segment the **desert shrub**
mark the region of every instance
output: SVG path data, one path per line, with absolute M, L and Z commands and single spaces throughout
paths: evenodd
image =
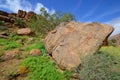
M 102 48 L 101 48 L 100 52 L 99 52 L 94 55 L 89 56 L 84 59 L 81 66 L 81 70 L 79 71 L 81 76 L 83 80 L 119 80 L 120 78 L 120 55 L 119 50 L 120 50 L 119 48 L 111 47 L 104 47 Z
M 1 26 L 0 24 L 0 30 L 7 30 L 9 29 L 5 26 Z
M 116 39 L 111 39 L 111 40 L 114 44 L 116 41 Z
M 21 19 L 19 18 L 15 18 L 14 23 L 15 24 L 21 27 L 25 27 L 26 23 Z
M 51 29 L 51 24 L 47 19 L 42 16 L 38 15 L 35 16 L 38 18 L 34 19 L 31 18 L 30 22 L 27 23 L 28 27 L 30 27 L 35 34 L 38 35 L 36 34 L 46 35 L 52 28 Z
M 23 65 L 29 68 L 30 72 L 28 75 L 27 80 L 68 80 L 65 76 L 65 75 L 68 76 L 67 77 L 69 76 L 67 75 L 66 74 L 69 73 L 67 72 L 66 72 L 64 76 L 64 72 L 63 74 L 63 72 L 61 72 L 55 67 L 55 63 L 52 61 L 50 61 L 50 58 L 48 56 L 44 55 L 42 56 L 38 57 L 40 56 L 35 57 L 34 55 L 34 57 L 32 56 L 25 59 L 22 63 L 22 65 Z
M 117 46 L 116 43 L 114 43 L 111 41 L 110 40 L 108 45 L 111 46 L 116 47 Z
M 0 19 L 0 27 L 3 23 Z
M 40 43 L 35 43 L 31 45 L 30 45 L 25 49 L 28 51 L 32 50 L 33 49 L 40 49 L 40 51 L 44 54 L 48 53 L 47 52 L 47 50 L 46 50 L 43 42 L 38 42 Z

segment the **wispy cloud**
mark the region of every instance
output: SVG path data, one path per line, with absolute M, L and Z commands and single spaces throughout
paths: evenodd
M 55 10 L 53 9 L 50 10 L 43 5 L 44 4 L 38 3 L 37 3 L 35 7 L 34 12 L 36 12 L 38 15 L 40 12 L 40 8 L 44 7 L 47 12 L 51 14 L 54 14 L 55 12 Z
M 37 2 L 39 3 L 36 3 L 35 7 L 27 0 L 1 0 L 0 3 L 0 8 L 9 10 L 16 13 L 19 9 L 21 9 L 27 11 L 33 11 L 38 14 L 39 12 L 40 14 L 40 8 L 44 7 L 47 11 L 47 12 L 51 14 L 55 13 L 55 11 L 56 10 L 52 9 L 51 10 L 46 7 L 41 3 Z
M 73 10 L 73 12 L 76 12 L 78 9 L 78 7 L 79 9 L 82 3 L 82 0 L 79 0 L 78 4 L 76 6 Z
M 118 18 L 116 18 L 111 21 L 106 22 L 106 24 L 108 24 L 114 27 L 115 30 L 114 31 L 112 34 L 113 35 L 120 33 L 120 17 Z
M 104 0 L 98 0 L 100 1 L 96 4 L 95 4 L 93 8 L 91 9 L 85 14 L 83 15 L 85 16 L 81 17 L 82 20 L 87 19 L 89 23 L 90 16 L 91 18 L 93 15 L 99 7 L 101 4 L 101 2 Z
M 117 13 L 120 12 L 120 9 L 118 8 L 114 8 L 112 9 L 111 9 L 107 11 L 106 11 L 100 15 L 99 15 L 93 20 L 99 20 L 106 17 Z

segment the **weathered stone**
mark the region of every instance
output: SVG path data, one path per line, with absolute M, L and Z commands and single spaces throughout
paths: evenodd
M 31 11 L 29 12 L 25 15 L 25 19 L 28 20 L 32 17 L 36 16 L 35 15 L 35 13 Z
M 16 18 L 17 14 L 15 13 L 11 13 L 7 16 L 10 18 Z
M 18 10 L 18 12 L 17 17 L 21 17 L 23 13 L 23 10 Z
M 15 56 L 19 54 L 19 53 L 18 49 L 13 49 L 15 50 L 8 50 L 4 52 L 4 58 L 8 60 L 11 59 L 15 58 Z
M 9 17 L 2 15 L 0 15 L 0 20 L 9 22 L 10 21 Z
M 9 28 L 13 27 L 12 26 L 12 23 L 8 22 L 5 22 L 4 25 L 5 26 Z
M 29 28 L 24 28 L 17 30 L 17 34 L 22 35 L 29 35 L 31 33 L 31 29 Z
M 33 49 L 30 51 L 30 55 L 33 55 L 38 56 L 42 55 L 41 51 L 38 49 Z
M 32 36 L 31 38 L 28 38 L 28 42 L 34 41 L 33 40 Z
M 26 11 L 23 11 L 21 18 L 24 18 L 26 14 Z
M 62 25 L 61 25 L 55 29 L 56 30 L 50 32 L 45 39 L 45 44 L 47 51 L 48 49 L 49 54 L 51 54 L 53 58 L 59 66 L 62 66 L 62 68 L 70 70 L 80 65 L 82 59 L 89 55 L 91 55 L 98 51 L 101 46 L 102 46 L 103 42 L 112 32 L 114 30 L 113 27 L 104 24 L 94 23 L 84 23 L 70 22 L 70 23 Z
M 8 16 L 9 13 L 8 13 L 4 11 L 1 11 L 0 9 L 0 15 L 7 16 Z

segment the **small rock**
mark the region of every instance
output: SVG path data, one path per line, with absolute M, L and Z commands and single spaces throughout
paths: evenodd
M 33 38 L 28 38 L 28 42 L 29 42 L 33 41 Z
M 22 35 L 29 35 L 31 33 L 31 29 L 29 28 L 21 28 L 23 29 L 19 29 L 17 32 L 17 34 Z
M 13 59 L 16 55 L 20 54 L 19 53 L 18 49 L 13 49 L 15 50 L 8 50 L 4 52 L 4 58 L 8 60 L 11 59 Z
M 30 51 L 30 55 L 40 56 L 42 54 L 40 50 L 38 49 L 33 49 Z

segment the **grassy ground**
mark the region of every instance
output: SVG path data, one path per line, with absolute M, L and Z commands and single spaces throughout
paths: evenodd
M 0 80 L 13 80 L 11 79 L 20 80 L 58 80 L 68 80 L 70 78 L 71 74 L 71 72 L 67 71 L 62 71 L 58 69 L 58 68 L 52 60 L 51 62 L 49 55 L 48 57 L 47 52 L 46 50 L 43 42 L 40 35 L 40 37 L 37 36 L 37 37 L 20 36 L 16 35 L 14 36 L 7 38 L 9 39 L 4 39 L 0 38 L 0 51 L 1 49 L 0 56 Z M 42 56 L 33 56 L 29 55 L 29 52 L 33 49 L 40 49 L 42 53 Z M 7 50 L 9 53 L 11 55 L 5 54 Z M 29 38 L 31 38 L 33 39 L 29 41 Z M 13 51 L 13 53 L 11 53 L 9 52 Z
M 41 36 L 19 36 L 15 34 L 16 35 L 12 35 L 7 39 L 0 38 L 0 80 L 69 80 L 71 77 L 72 73 L 69 71 L 61 71 L 50 58 L 47 54 L 43 41 L 43 37 Z M 102 47 L 99 52 L 94 55 L 86 57 L 86 58 L 82 63 L 79 70 L 78 69 L 77 74 L 79 74 L 81 79 L 84 80 L 119 80 L 120 78 L 120 47 L 106 46 L 108 47 Z M 40 49 L 42 53 L 42 56 L 33 56 L 29 55 L 29 52 L 33 49 Z M 6 54 L 5 55 L 6 51 L 8 51 L 10 55 Z M 11 51 L 15 52 L 14 54 L 10 53 Z
M 81 68 L 79 72 L 80 73 L 83 80 L 119 80 L 120 78 L 120 47 L 106 46 L 108 47 L 102 47 L 99 52 L 94 55 L 86 57 L 85 61 L 84 59 L 82 65 L 80 68 Z

